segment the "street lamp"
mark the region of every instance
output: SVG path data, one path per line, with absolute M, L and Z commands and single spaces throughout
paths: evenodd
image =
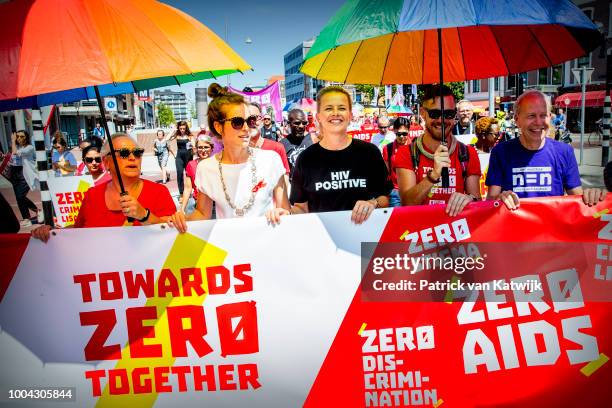
M 584 133 L 585 117 L 585 103 L 586 83 L 589 81 L 594 70 L 594 68 L 587 68 L 583 66 L 579 68 L 573 68 L 572 71 L 576 80 L 581 86 L 581 106 L 580 145 L 580 149 L 579 164 L 582 165 L 583 163 Z
M 229 28 L 228 19 L 226 15 L 225 20 L 225 41 L 229 46 L 229 36 L 228 38 Z M 248 45 L 252 44 L 252 41 L 250 37 L 245 38 L 245 44 Z M 231 74 L 227 74 L 227 85 L 230 86 L 231 84 Z

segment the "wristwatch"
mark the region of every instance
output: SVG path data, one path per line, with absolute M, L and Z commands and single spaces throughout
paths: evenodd
M 143 223 L 147 221 L 149 219 L 150 215 L 150 211 L 147 207 L 146 210 L 146 214 L 143 218 L 139 219 L 135 219 L 141 223 Z
M 431 182 L 431 183 L 436 184 L 440 182 L 440 177 L 439 177 L 436 179 L 433 178 L 431 174 L 433 171 L 433 169 L 430 169 L 426 174 L 427 179 Z

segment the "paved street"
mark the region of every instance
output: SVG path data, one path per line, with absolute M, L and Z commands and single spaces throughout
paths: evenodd
M 142 168 L 143 178 L 153 181 L 161 181 L 161 174 L 157 162 L 157 158 L 152 154 L 144 154 L 143 159 Z M 11 205 L 19 220 L 21 218 L 16 203 L 15 196 L 11 185 L 4 177 L 0 176 L 0 191 Z M 176 181 L 176 169 L 174 159 L 170 157 L 167 168 L 170 172 L 171 176 L 171 180 L 166 185 L 178 206 L 178 189 Z M 31 192 L 27 196 L 41 208 L 40 191 Z M 28 232 L 37 226 L 35 224 L 31 227 L 22 228 L 19 232 Z M 80 158 L 81 153 L 78 148 L 72 150 L 75 157 Z
M 579 166 L 583 187 L 603 187 L 603 167 L 600 166 L 601 156 L 601 147 L 589 145 L 587 136 L 585 136 L 584 144 L 583 165 Z M 142 169 L 143 177 L 148 180 L 155 181 L 161 180 L 161 175 L 156 157 L 151 154 L 145 154 L 143 157 Z M 14 194 L 11 185 L 5 178 L 0 176 L 0 193 L 4 195 L 12 206 L 19 219 L 20 219 L 19 212 L 17 208 Z M 171 156 L 168 162 L 168 169 L 171 175 L 171 181 L 166 185 L 178 206 L 178 190 L 176 179 L 176 170 L 174 160 Z M 572 134 L 574 151 L 578 162 L 579 159 L 580 135 Z M 40 192 L 29 192 L 29 196 L 40 208 Z M 76 157 L 80 157 L 80 151 L 74 148 L 73 153 Z M 32 227 L 22 228 L 21 232 L 29 232 L 35 225 Z

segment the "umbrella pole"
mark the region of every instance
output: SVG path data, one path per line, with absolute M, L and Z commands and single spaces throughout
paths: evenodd
M 119 185 L 120 189 L 120 193 L 122 196 L 128 194 L 125 189 L 120 172 L 118 171 L 119 167 L 114 147 L 106 119 L 106 114 L 103 100 L 101 96 L 97 84 L 94 89 L 100 112 L 102 119 L 102 125 L 108 140 L 109 145 L 110 149 L 110 153 L 116 170 L 116 175 Z M 132 222 L 135 220 L 131 217 L 127 217 L 128 222 Z
M 437 31 L 438 43 L 439 76 L 440 86 L 443 86 L 444 83 L 443 78 L 443 71 L 442 48 L 442 29 L 438 27 Z M 442 145 L 447 145 L 445 133 L 444 101 L 444 97 L 441 89 L 440 94 L 440 106 L 442 113 L 441 120 L 441 124 L 442 136 L 441 141 Z M 441 175 L 442 188 L 448 188 L 450 183 L 449 180 L 449 171 L 447 167 L 443 167 Z

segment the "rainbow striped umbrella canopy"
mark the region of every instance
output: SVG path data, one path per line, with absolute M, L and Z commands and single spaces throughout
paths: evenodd
M 0 3 L 0 14 L 6 19 L 0 26 L 0 101 L 42 95 L 45 103 L 63 98 L 76 98 L 72 94 L 91 95 L 85 87 L 106 85 L 106 94 L 130 92 L 216 77 L 250 69 L 248 64 L 212 31 L 190 16 L 172 7 L 154 0 L 22 0 Z M 67 90 L 73 93 L 57 95 L 57 92 Z M 39 101 L 32 104 L 42 105 Z
M 441 55 L 444 81 L 461 81 L 515 74 L 553 65 L 585 55 L 600 44 L 601 38 L 596 27 L 581 10 L 568 0 L 389 0 L 376 2 L 369 0 L 349 0 L 331 19 L 321 32 L 308 54 L 301 71 L 314 78 L 345 83 L 368 84 L 418 84 L 440 82 L 439 59 Z M 441 29 L 442 44 L 441 53 L 438 44 L 438 29 Z

